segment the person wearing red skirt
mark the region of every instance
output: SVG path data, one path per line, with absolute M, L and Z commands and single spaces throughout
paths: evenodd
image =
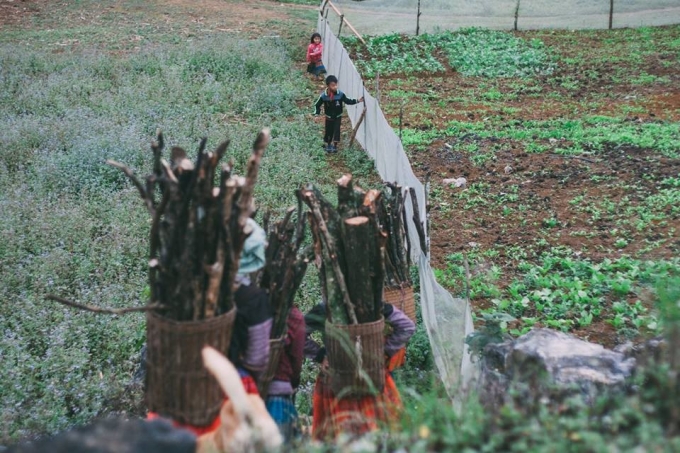
M 326 306 L 322 303 L 313 308 L 305 317 L 307 329 L 307 340 L 305 346 L 305 356 L 322 365 L 315 385 L 313 399 L 313 412 L 312 437 L 317 440 L 333 439 L 340 433 L 360 435 L 394 423 L 398 420 L 402 407 L 401 399 L 389 368 L 390 359 L 404 347 L 415 331 L 415 324 L 400 310 L 389 304 L 383 304 L 383 315 L 387 324 L 391 325 L 391 332 L 385 340 L 386 368 L 385 385 L 381 394 L 376 396 L 337 398 L 331 388 L 326 350 L 311 339 L 310 335 L 315 331 L 323 331 L 326 318 Z

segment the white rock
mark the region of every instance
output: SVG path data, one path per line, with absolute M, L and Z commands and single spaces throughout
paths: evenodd
M 446 185 L 453 185 L 457 188 L 465 188 L 467 184 L 467 182 L 466 178 L 462 177 L 458 178 L 448 178 L 443 180 L 442 183 Z

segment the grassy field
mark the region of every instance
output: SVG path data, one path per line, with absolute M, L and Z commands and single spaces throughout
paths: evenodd
M 160 127 L 170 145 L 181 145 L 195 152 L 201 137 L 207 137 L 210 148 L 228 136 L 233 141 L 228 155 L 234 159 L 237 172 L 243 172 L 252 141 L 261 127 L 271 127 L 273 139 L 263 161 L 256 197 L 259 208 L 278 214 L 294 203 L 293 189 L 311 181 L 330 191 L 331 172 L 320 147 L 319 128 L 305 117 L 312 94 L 291 56 L 291 49 L 277 33 L 275 20 L 296 24 L 297 17 L 264 18 L 240 31 L 222 32 L 216 28 L 239 26 L 237 12 L 223 2 L 203 2 L 203 6 L 214 6 L 217 15 L 201 21 L 194 7 L 186 17 L 176 3 L 82 1 L 53 7 L 0 30 L 0 235 L 0 355 L 3 365 L 0 371 L 1 444 L 43 432 L 54 432 L 113 411 L 142 411 L 140 389 L 130 385 L 144 335 L 143 315 L 99 316 L 64 308 L 44 300 L 45 293 L 55 293 L 81 302 L 114 307 L 138 306 L 145 303 L 147 239 L 150 221 L 135 190 L 119 172 L 104 165 L 104 159 L 118 159 L 143 174 L 150 172 L 150 141 Z M 316 278 L 307 279 L 299 302 L 305 306 L 318 301 Z M 249 39 L 269 26 L 268 38 Z
M 505 331 L 518 335 L 537 325 L 557 328 L 611 346 L 637 335 L 657 332 L 658 324 L 653 308 L 654 294 L 648 289 L 658 276 L 680 273 L 680 212 L 677 205 L 680 200 L 680 30 L 679 26 L 607 31 L 544 31 L 512 33 L 473 29 L 412 37 L 389 35 L 370 39 L 365 47 L 352 38 L 345 38 L 359 67 L 367 78 L 380 74 L 383 108 L 395 128 L 400 128 L 399 112 L 403 107 L 402 136 L 416 170 L 422 178 L 431 178 L 432 253 L 440 281 L 456 293 L 465 293 L 465 258 L 471 266 L 470 292 L 478 321 L 493 320 L 504 314 Z M 442 182 L 445 178 L 466 177 L 468 186 L 461 190 Z

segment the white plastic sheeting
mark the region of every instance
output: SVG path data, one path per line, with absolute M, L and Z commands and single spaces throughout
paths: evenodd
M 358 130 L 356 140 L 373 159 L 377 170 L 384 181 L 395 182 L 405 188 L 414 188 L 417 197 L 421 220 L 426 218 L 426 205 L 425 188 L 415 175 L 399 138 L 387 121 L 376 99 L 365 89 L 362 79 L 342 44 L 337 38 L 324 18 L 319 16 L 318 29 L 324 45 L 323 60 L 328 73 L 338 76 L 340 89 L 350 97 L 357 98 L 363 96 L 366 103 L 348 107 L 347 111 L 353 127 L 357 124 L 365 105 L 366 111 L 365 117 Z M 462 386 L 475 376 L 464 339 L 473 329 L 472 319 L 468 301 L 460 298 L 454 298 L 438 284 L 430 267 L 428 250 L 422 250 L 412 219 L 413 209 L 408 201 L 406 206 L 412 261 L 419 264 L 420 284 L 420 301 L 423 318 L 432 347 L 435 361 L 440 376 L 450 396 L 455 397 Z

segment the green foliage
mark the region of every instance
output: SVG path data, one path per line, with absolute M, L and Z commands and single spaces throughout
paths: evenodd
M 306 5 L 318 6 L 319 5 L 319 1 L 315 0 L 277 0 L 278 2 L 283 3 L 297 4 Z
M 551 74 L 555 67 L 542 42 L 536 38 L 528 42 L 507 32 L 486 30 L 471 28 L 453 32 L 445 32 L 416 36 L 393 34 L 367 38 L 366 47 L 360 46 L 356 38 L 343 38 L 345 45 L 356 52 L 356 64 L 365 77 L 373 78 L 378 73 L 385 75 L 394 74 L 407 74 L 415 72 L 443 72 L 447 68 L 441 60 L 441 55 L 447 55 L 450 67 L 467 76 L 500 77 L 524 77 Z
M 342 155 L 344 158 L 346 167 L 351 170 L 353 176 L 357 178 L 367 178 L 375 176 L 375 163 L 362 149 L 356 146 L 342 150 Z
M 485 347 L 491 344 L 500 343 L 508 339 L 507 331 L 509 322 L 517 320 L 506 313 L 500 312 L 488 312 L 482 313 L 480 321 L 475 331 L 466 337 L 465 342 L 469 346 L 471 354 L 481 357 Z
M 416 309 L 416 331 L 407 344 L 406 362 L 404 366 L 395 370 L 393 373 L 395 380 L 400 387 L 407 387 L 419 394 L 423 394 L 432 391 L 438 379 L 435 374 L 434 363 L 434 358 L 428 335 L 422 319 L 421 305 L 417 302 Z
M 424 40 L 420 37 L 395 34 L 372 37 L 366 41 L 366 46 L 357 47 L 357 57 L 355 61 L 359 69 L 366 77 L 373 78 L 379 73 L 383 75 L 398 73 L 408 74 L 415 72 L 440 72 L 446 69 L 433 54 L 437 48 L 435 44 Z M 357 44 L 356 38 L 343 38 L 347 45 Z
M 657 283 L 657 289 L 658 299 L 657 306 L 659 310 L 662 321 L 670 326 L 680 327 L 680 277 L 676 276 L 666 275 Z M 678 350 L 679 345 L 670 344 L 669 349 Z
M 503 287 L 499 286 L 497 268 L 488 265 L 481 256 L 472 265 L 474 271 L 470 281 L 470 294 L 472 299 L 486 298 L 490 301 L 491 307 L 481 311 L 481 321 L 502 327 L 502 331 L 518 335 L 537 324 L 566 331 L 587 326 L 596 321 L 603 320 L 610 323 L 619 330 L 643 330 L 655 327 L 656 320 L 649 312 L 649 307 L 636 296 L 642 288 L 664 275 L 680 275 L 680 262 L 676 259 L 668 261 L 640 261 L 625 257 L 614 260 L 608 259 L 596 263 L 589 260 L 573 258 L 568 249 L 554 249 L 542 254 L 537 261 L 518 260 L 519 276 L 507 281 Z M 438 275 L 447 286 L 461 288 L 465 286 L 463 259 L 461 253 L 449 256 L 447 269 Z M 505 314 L 517 318 L 516 322 L 508 324 L 509 319 L 502 318 Z
M 497 407 L 484 402 L 484 396 L 471 395 L 458 405 L 452 404 L 446 395 L 436 386 L 425 392 L 404 391 L 408 402 L 405 407 L 400 430 L 385 430 L 376 450 L 392 451 L 400 448 L 410 452 L 455 451 L 502 451 L 515 452 L 538 451 L 573 452 L 637 451 L 676 451 L 680 446 L 680 437 L 678 430 L 680 394 L 676 370 L 665 357 L 659 361 L 644 356 L 639 358 L 636 374 L 624 385 L 626 390 L 616 388 L 602 390 L 594 401 L 587 401 L 579 394 L 567 396 L 556 389 L 546 388 L 548 394 L 519 383 L 513 383 L 504 401 Z M 680 277 L 659 279 L 656 287 L 663 320 L 670 331 L 680 332 Z M 489 341 L 498 341 L 503 334 L 497 329 L 499 318 L 484 317 L 488 322 L 482 332 L 490 334 Z M 668 337 L 671 342 L 664 350 L 677 357 L 680 336 Z M 606 265 L 621 271 L 631 268 L 631 263 L 612 263 Z M 481 334 L 469 340 L 476 345 L 482 338 Z M 652 280 L 657 275 L 648 275 Z
M 520 398 L 497 409 L 490 409 L 479 403 L 476 397 L 469 398 L 460 409 L 455 409 L 448 399 L 433 392 L 418 396 L 417 403 L 406 407 L 401 429 L 386 432 L 383 448 L 388 451 L 401 448 L 409 452 L 426 452 L 441 451 L 524 452 L 528 451 L 581 452 L 632 451 L 636 450 L 672 452 L 680 447 L 680 438 L 667 431 L 661 418 L 655 413 L 648 413 L 652 407 L 649 402 L 658 403 L 664 401 L 664 396 L 656 392 L 648 399 L 635 395 L 627 397 L 619 393 L 605 394 L 592 405 L 587 405 L 578 396 L 555 405 L 544 399 L 535 408 L 527 409 L 527 401 Z
M 467 76 L 500 77 L 527 77 L 551 74 L 555 68 L 555 64 L 547 52 L 544 43 L 536 38 L 529 41 L 519 38 L 507 32 L 477 29 L 473 28 L 431 37 L 432 40 L 444 42 L 443 47 L 449 58 L 449 64 L 458 71 Z
M 423 130 L 407 128 L 403 130 L 402 142 L 407 146 L 423 147 L 442 137 L 450 137 L 455 150 L 474 154 L 478 151 L 468 143 L 456 140 L 460 138 L 466 139 L 473 133 L 476 140 L 491 140 L 506 139 L 523 143 L 529 152 L 539 152 L 550 151 L 568 155 L 589 154 L 627 147 L 653 149 L 668 157 L 677 158 L 680 147 L 680 124 L 671 122 L 634 122 L 615 117 L 595 116 L 586 116 L 578 119 L 529 120 L 523 121 L 517 120 L 489 122 L 474 122 L 450 121 L 445 128 Z M 673 177 L 664 182 L 670 187 L 660 201 L 662 202 L 675 200 L 676 194 Z M 481 165 L 486 161 L 482 159 L 474 163 Z

